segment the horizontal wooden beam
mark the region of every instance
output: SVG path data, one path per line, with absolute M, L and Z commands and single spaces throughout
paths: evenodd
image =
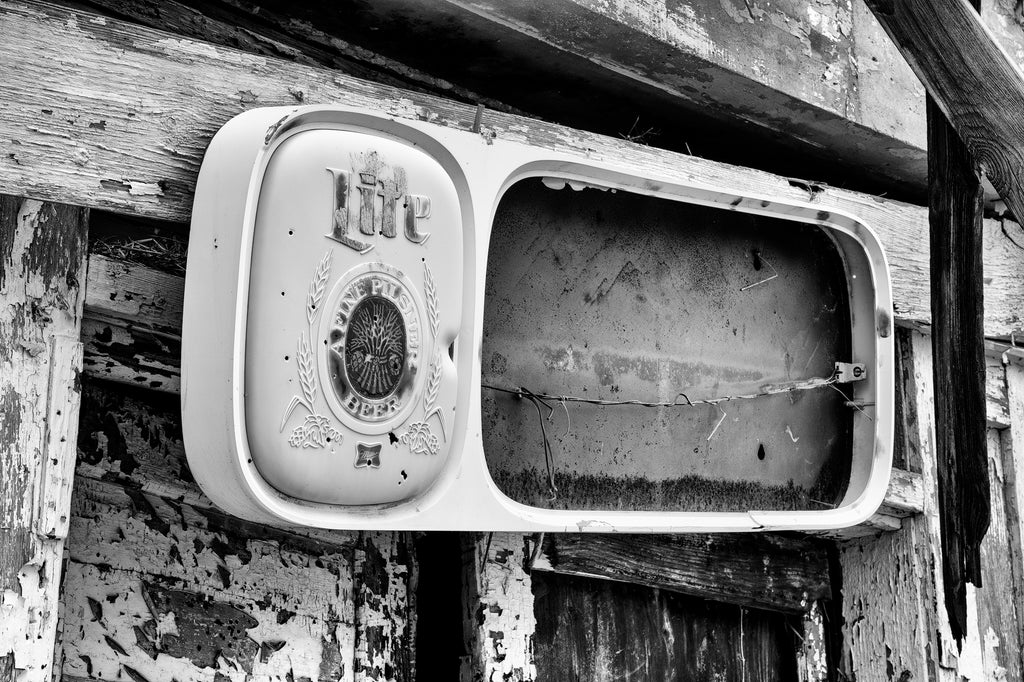
M 738 161 L 785 175 L 797 175 L 872 191 L 924 198 L 925 181 L 923 88 L 864 6 L 833 2 L 816 4 L 813 14 L 801 3 L 745 0 L 747 6 L 718 0 L 691 0 L 682 4 L 665 0 L 546 0 L 541 12 L 532 0 L 455 0 L 426 3 L 416 0 L 354 0 L 337 10 L 324 0 L 299 3 L 271 0 L 252 5 L 231 0 L 210 0 L 197 7 L 158 0 L 91 0 L 90 5 L 121 18 L 196 40 L 343 70 L 350 75 L 510 111 L 510 106 L 570 126 L 717 159 Z M 763 152 L 752 157 L 749 151 L 755 144 Z
M 868 5 L 958 134 L 976 162 L 980 164 L 995 188 L 1018 219 L 1024 216 L 1024 116 L 1024 77 L 1019 66 L 1008 56 L 971 5 L 964 0 L 867 0 Z
M 472 129 L 477 108 L 420 93 L 369 83 L 331 71 L 200 43 L 83 12 L 36 3 L 24 4 L 0 1 L 0 33 L 8 37 L 0 58 L 5 88 L 0 119 L 0 141 L 8 151 L 0 161 L 0 191 L 178 221 L 188 220 L 197 172 L 210 137 L 227 119 L 252 106 L 296 103 L 295 91 L 303 92 L 303 103 L 331 102 L 373 109 L 398 118 L 420 119 L 463 130 Z M 744 188 L 751 193 L 807 201 L 855 213 L 876 230 L 885 246 L 892 269 L 895 312 L 899 319 L 927 323 L 930 319 L 926 212 L 924 208 L 709 161 L 509 114 L 486 112 L 480 123 L 485 134 L 587 159 L 612 160 L 629 172 L 676 181 Z M 1012 239 L 1017 227 L 987 220 L 985 233 L 986 335 L 1004 337 L 1023 331 L 1018 304 L 1024 297 L 1024 250 Z M 160 72 L 160 80 L 141 76 Z
M 812 539 L 770 535 L 693 534 L 668 536 L 646 535 L 546 534 L 532 566 L 533 570 L 619 581 L 674 591 L 747 607 L 799 613 L 806 611 L 814 601 L 832 596 L 826 544 Z

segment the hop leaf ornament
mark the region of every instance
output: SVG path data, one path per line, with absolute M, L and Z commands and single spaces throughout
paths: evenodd
M 429 425 L 425 421 L 411 423 L 408 430 L 400 436 L 400 440 L 403 444 L 408 445 L 411 453 L 422 455 L 426 454 L 433 455 L 437 454 L 439 446 L 438 438 L 432 433 Z
M 302 423 L 293 430 L 288 442 L 293 447 L 300 448 L 325 448 L 331 443 L 340 443 L 343 437 L 341 433 L 329 425 L 330 421 L 326 416 L 310 414 L 306 416 Z

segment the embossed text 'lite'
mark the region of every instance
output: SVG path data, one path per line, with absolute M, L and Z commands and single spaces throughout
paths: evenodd
M 363 166 L 358 172 L 329 167 L 325 169 L 332 176 L 333 204 L 331 231 L 326 236 L 363 254 L 374 248 L 372 243 L 362 241 L 349 235 L 350 228 L 358 226 L 358 233 L 371 236 L 378 232 L 385 237 L 393 238 L 397 236 L 397 215 L 399 202 L 404 212 L 404 232 L 407 240 L 421 245 L 430 235 L 418 231 L 418 221 L 430 217 L 431 202 L 429 196 L 407 193 L 407 178 L 405 170 L 400 167 L 390 168 L 381 163 L 375 151 L 364 155 Z

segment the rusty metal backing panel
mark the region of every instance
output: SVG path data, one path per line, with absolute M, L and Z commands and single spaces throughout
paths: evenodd
M 681 403 L 677 408 L 550 401 L 543 414 L 553 457 L 550 482 L 536 406 L 519 395 L 483 390 L 483 441 L 489 469 L 501 491 L 522 504 L 557 509 L 733 511 L 752 509 L 829 509 L 839 504 L 847 486 L 852 452 L 852 412 L 845 389 L 827 383 L 815 389 L 690 407 L 680 394 L 692 401 L 759 393 L 765 385 L 783 385 L 832 375 L 837 361 L 850 361 L 850 316 L 844 264 L 837 246 L 822 228 L 618 191 L 548 189 L 538 180 L 526 180 L 509 189 L 499 205 L 492 230 L 486 282 L 481 372 L 483 386 L 525 387 L 536 393 L 575 396 L 612 402 L 631 399 Z

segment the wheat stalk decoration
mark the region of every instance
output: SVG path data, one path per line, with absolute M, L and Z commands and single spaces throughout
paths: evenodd
M 317 387 L 311 349 L 308 340 L 304 334 L 300 337 L 298 357 L 300 380 L 303 395 L 311 406 L 315 402 L 317 391 Z
M 330 272 L 332 252 L 328 250 L 318 265 L 315 272 L 308 291 L 307 298 L 306 312 L 308 322 L 311 326 L 317 314 L 318 307 L 323 297 Z
M 424 421 L 428 420 L 435 414 L 437 415 L 441 426 L 442 434 L 446 441 L 446 426 L 443 412 L 441 407 L 435 405 L 438 397 L 442 373 L 442 361 L 440 349 L 436 349 L 432 363 L 431 373 L 428 379 L 427 384 L 426 391 L 424 395 Z
M 424 287 L 428 311 L 429 321 L 433 337 L 436 339 L 439 326 L 439 305 L 437 292 L 434 280 L 430 270 L 426 263 L 424 263 Z
M 429 414 L 434 407 L 437 399 L 440 385 L 441 373 L 441 368 L 440 353 L 438 349 L 435 353 L 431 369 L 431 373 L 428 379 L 426 391 L 424 397 L 424 412 Z

